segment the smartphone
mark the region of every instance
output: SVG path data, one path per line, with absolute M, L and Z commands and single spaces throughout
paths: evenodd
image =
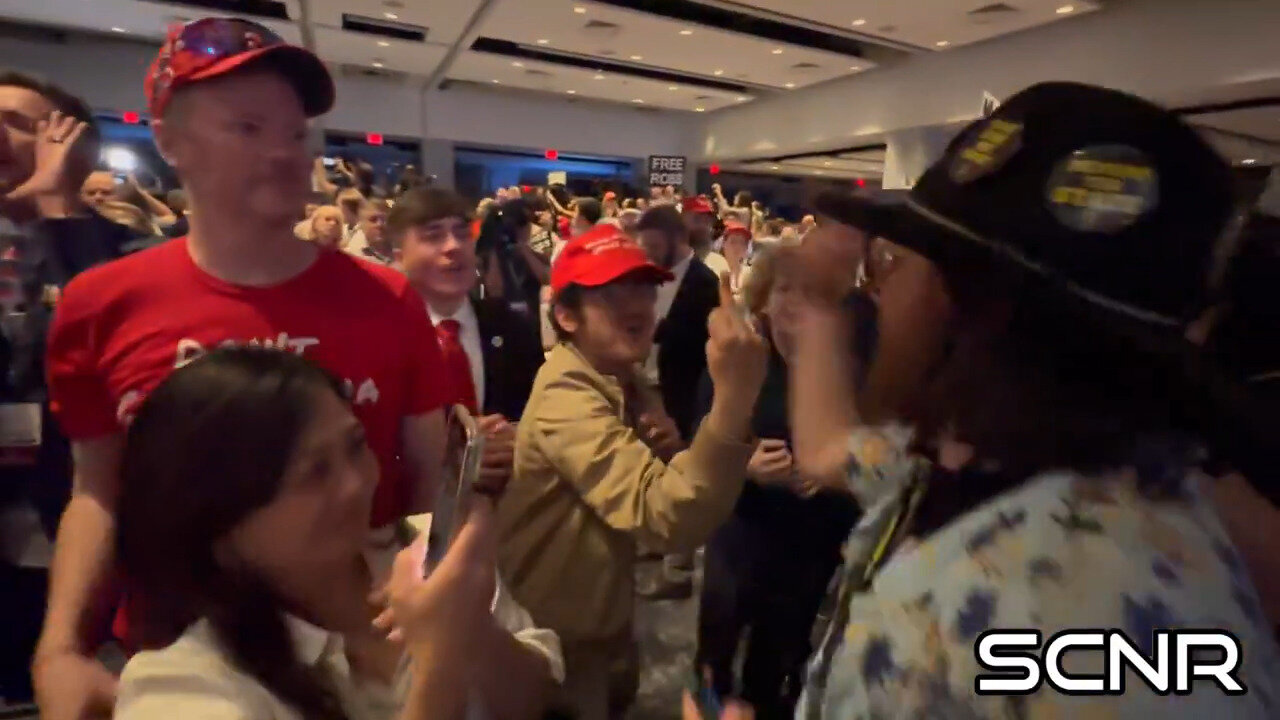
M 723 712 L 724 707 L 722 699 L 715 689 L 710 679 L 710 670 L 706 669 L 700 675 L 696 669 L 692 674 L 692 681 L 689 688 L 690 692 L 698 711 L 699 719 L 704 720 L 719 720 Z
M 424 571 L 428 572 L 440 562 L 468 513 L 469 505 L 480 470 L 480 464 L 485 438 L 479 431 L 475 419 L 463 405 L 454 405 L 451 409 L 447 421 L 447 439 L 442 487 L 433 512 L 428 538 L 428 545 Z
M 335 167 L 336 163 L 335 158 L 328 157 L 324 157 L 322 160 L 324 167 L 329 168 Z

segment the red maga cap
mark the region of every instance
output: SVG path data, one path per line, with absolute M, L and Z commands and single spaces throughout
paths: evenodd
M 698 195 L 685 198 L 682 204 L 683 213 L 692 213 L 715 214 L 715 210 L 709 199 L 702 195 Z
M 289 80 L 298 93 L 308 118 L 322 115 L 332 108 L 336 94 L 332 78 L 322 61 L 304 48 L 288 44 L 274 32 L 262 25 L 235 18 L 205 18 L 172 28 L 143 81 L 149 110 L 153 118 L 160 118 L 172 95 L 179 88 L 224 75 L 254 62 L 270 60 L 273 67 Z
M 675 279 L 670 272 L 651 262 L 642 248 L 613 224 L 600 225 L 568 242 L 560 253 L 551 270 L 551 286 L 553 293 L 558 294 L 571 284 L 589 287 L 597 287 L 629 275 L 652 280 L 656 285 Z

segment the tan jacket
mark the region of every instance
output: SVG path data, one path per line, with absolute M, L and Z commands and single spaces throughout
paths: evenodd
M 639 415 L 647 404 L 661 402 L 651 388 L 639 391 L 638 408 L 625 408 L 623 384 L 596 371 L 567 343 L 552 348 L 539 372 L 517 434 L 513 477 L 497 509 L 501 534 L 499 557 L 501 573 L 515 597 L 541 626 L 555 630 L 564 642 L 615 640 L 629 633 L 633 615 L 634 569 L 637 541 L 654 550 L 673 551 L 696 549 L 728 517 L 741 490 L 752 445 L 718 436 L 703 425 L 687 450 L 676 455 L 668 465 L 658 458 L 632 429 L 631 418 Z

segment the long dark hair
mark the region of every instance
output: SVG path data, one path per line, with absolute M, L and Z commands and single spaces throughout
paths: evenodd
M 277 494 L 294 448 L 323 392 L 342 396 L 340 385 L 325 372 L 290 352 L 257 348 L 221 348 L 173 372 L 146 400 L 128 431 L 122 463 L 122 491 L 118 506 L 117 557 L 131 595 L 131 638 L 145 649 L 170 645 L 196 620 L 206 617 L 232 662 L 309 720 L 337 720 L 345 717 L 337 698 L 322 677 L 296 660 L 293 640 L 282 613 L 283 602 L 261 577 L 215 560 L 215 544 L 252 512 L 268 504 Z

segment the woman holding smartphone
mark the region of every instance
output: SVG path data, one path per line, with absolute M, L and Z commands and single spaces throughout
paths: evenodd
M 378 468 L 361 427 L 332 377 L 292 353 L 252 348 L 216 350 L 176 371 L 149 397 L 129 429 L 123 457 L 117 553 L 124 577 L 144 601 L 133 617 L 134 642 L 145 650 L 130 659 L 121 678 L 115 717 L 126 720 L 174 717 L 373 720 L 475 717 L 473 696 L 489 701 L 488 680 L 501 677 L 505 692 L 524 712 L 491 712 L 503 718 L 538 717 L 553 660 L 539 656 L 494 620 L 495 569 L 491 509 L 481 497 L 443 561 L 424 580 L 422 543 L 402 552 L 399 543 L 371 544 L 368 522 Z M 394 617 L 396 643 L 387 639 L 388 622 L 372 623 Z

